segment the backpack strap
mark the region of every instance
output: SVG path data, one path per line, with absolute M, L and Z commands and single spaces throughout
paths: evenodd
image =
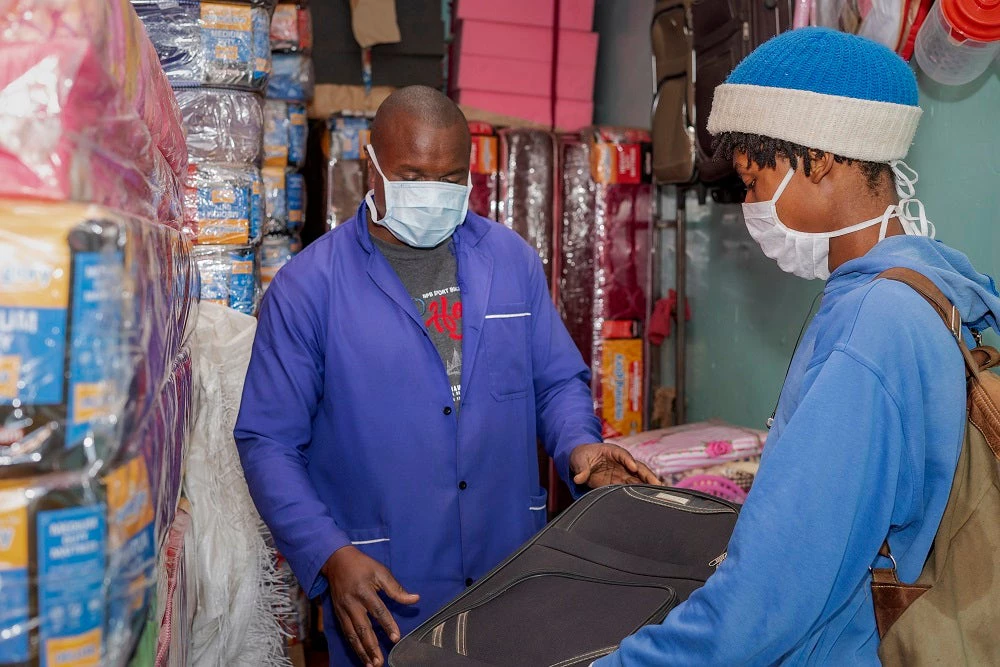
M 979 378 L 981 364 L 976 360 L 966 344 L 962 334 L 962 321 L 960 312 L 931 280 L 922 274 L 911 269 L 900 267 L 895 267 L 882 272 L 875 278 L 893 280 L 905 284 L 913 289 L 932 305 L 952 334 L 957 343 L 965 361 L 967 375 Z

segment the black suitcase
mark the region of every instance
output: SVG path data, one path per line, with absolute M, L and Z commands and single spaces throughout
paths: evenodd
M 705 582 L 725 556 L 728 542 L 735 524 L 739 506 L 717 498 L 686 490 L 637 485 L 608 487 L 588 493 L 502 564 L 400 642 L 389 655 L 390 667 L 469 667 L 479 665 L 530 667 L 584 667 L 615 650 L 620 641 L 645 625 L 657 623 Z
M 713 139 L 706 128 L 715 89 L 745 57 L 759 45 L 790 28 L 794 12 L 793 0 L 692 0 L 691 11 L 695 60 L 695 115 L 697 162 L 699 180 L 705 183 L 716 182 L 732 174 L 734 169 L 728 162 L 714 160 Z

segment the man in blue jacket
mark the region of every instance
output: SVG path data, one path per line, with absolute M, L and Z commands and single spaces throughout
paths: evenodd
M 278 273 L 263 303 L 235 434 L 249 489 L 277 544 L 310 597 L 321 597 L 332 664 L 382 665 L 384 650 L 505 558 L 546 523 L 546 496 L 539 486 L 536 442 L 540 437 L 565 481 L 584 486 L 657 480 L 618 446 L 602 445 L 585 365 L 553 306 L 539 258 L 520 238 L 503 226 L 468 212 L 470 140 L 466 119 L 450 100 L 430 88 L 414 87 L 398 90 L 382 104 L 374 121 L 368 151 L 374 186 L 352 220 L 317 240 Z
M 783 388 L 757 478 L 738 521 L 725 560 L 704 587 L 671 612 L 661 625 L 648 627 L 623 642 L 618 652 L 596 663 L 597 667 L 684 665 L 878 665 L 878 639 L 870 589 L 870 566 L 889 566 L 877 553 L 887 538 L 902 581 L 913 582 L 922 569 L 948 500 L 967 417 L 963 360 L 949 332 L 931 306 L 909 286 L 875 277 L 889 267 L 907 267 L 929 277 L 960 310 L 966 336 L 997 325 L 1000 302 L 992 279 L 975 271 L 965 256 L 933 239 L 934 232 L 914 194 L 915 174 L 900 163 L 911 145 L 920 114 L 916 79 L 905 62 L 885 47 L 846 33 L 807 28 L 783 34 L 754 51 L 716 91 L 708 126 L 748 187 L 744 215 L 750 234 L 783 270 L 805 279 L 827 279 L 821 306 L 798 348 Z

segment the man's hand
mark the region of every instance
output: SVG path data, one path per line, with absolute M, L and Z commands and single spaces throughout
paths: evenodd
M 400 640 L 400 632 L 395 621 L 380 597 L 380 592 L 397 602 L 406 605 L 416 604 L 419 600 L 419 595 L 407 593 L 387 568 L 351 545 L 336 551 L 328 560 L 322 570 L 329 583 L 333 607 L 342 632 L 366 667 L 382 667 L 383 657 L 369 615 L 380 624 L 393 643 Z
M 578 485 L 586 485 L 592 488 L 613 484 L 633 484 L 644 483 L 654 485 L 661 485 L 661 481 L 647 466 L 636 461 L 628 451 L 619 446 L 611 444 L 586 444 L 575 447 L 570 456 L 570 471 L 574 475 L 573 482 Z

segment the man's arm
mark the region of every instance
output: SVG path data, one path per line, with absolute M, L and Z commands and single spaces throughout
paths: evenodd
M 315 286 L 302 291 L 295 284 L 290 287 L 294 300 L 285 292 L 280 276 L 269 288 L 260 312 L 256 337 L 245 383 L 240 412 L 234 433 L 249 490 L 258 510 L 274 536 L 278 549 L 285 557 L 310 597 L 322 594 L 328 585 L 321 568 L 335 551 L 350 544 L 346 534 L 339 528 L 317 492 L 307 472 L 306 453 L 312 439 L 312 421 L 323 395 L 324 322 L 313 306 L 319 298 Z
M 590 385 L 591 375 L 553 304 L 540 260 L 535 255 L 532 259 L 529 277 L 531 294 L 533 383 L 536 399 L 537 429 L 549 455 L 553 458 L 561 478 L 573 487 L 570 460 L 571 453 L 579 445 L 602 442 L 600 422 L 595 415 Z
M 620 651 L 595 663 L 598 667 L 662 665 L 778 664 L 817 624 L 847 603 L 858 587 L 866 585 L 866 574 L 889 528 L 897 494 L 909 498 L 903 430 L 899 408 L 870 364 L 839 350 L 827 360 L 778 441 L 768 443 L 762 467 L 738 521 L 726 559 L 704 586 L 670 614 L 661 625 L 649 626 L 621 643 Z M 871 608 L 858 613 L 873 614 Z

